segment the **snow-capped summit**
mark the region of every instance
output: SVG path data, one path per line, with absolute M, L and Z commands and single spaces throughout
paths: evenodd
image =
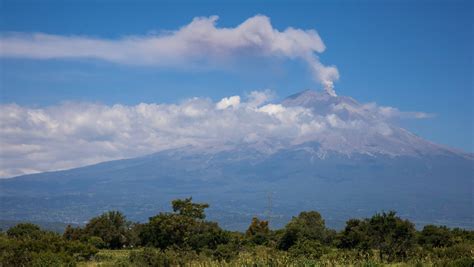
M 298 93 L 294 94 L 284 99 L 281 104 L 288 107 L 301 106 L 301 107 L 310 108 L 314 112 L 320 115 L 325 115 L 334 113 L 339 111 L 345 108 L 350 110 L 361 109 L 362 105 L 352 98 L 345 96 L 335 96 L 330 94 L 325 91 L 317 91 L 309 89 Z
M 453 153 L 453 150 L 431 143 L 396 125 L 393 119 L 405 113 L 393 108 L 377 106 L 375 103 L 363 104 L 348 96 L 334 96 L 324 91 L 306 90 L 283 99 L 281 104 L 286 107 L 303 107 L 309 109 L 319 120 L 323 126 L 320 134 L 312 134 L 313 141 L 317 141 L 321 145 L 320 149 L 349 155 L 355 153 L 371 155 L 380 154 L 394 156 L 414 156 Z

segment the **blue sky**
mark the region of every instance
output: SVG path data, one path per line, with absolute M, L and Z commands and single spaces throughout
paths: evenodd
M 324 64 L 337 66 L 341 78 L 334 84 L 338 94 L 351 96 L 362 102 L 372 102 L 409 111 L 419 111 L 436 114 L 433 119 L 401 121 L 402 126 L 431 141 L 474 152 L 473 135 L 473 17 L 473 1 L 323 1 L 319 2 L 307 1 L 246 1 L 239 3 L 202 2 L 198 4 L 191 2 L 120 1 L 116 2 L 104 1 L 1 1 L 0 30 L 3 34 L 14 32 L 25 33 L 38 32 L 63 36 L 77 35 L 105 39 L 119 39 L 124 36 L 153 34 L 165 30 L 175 30 L 190 23 L 194 17 L 218 15 L 217 27 L 235 27 L 252 16 L 262 14 L 269 17 L 274 28 L 282 31 L 289 27 L 317 30 L 327 48 L 319 57 Z M 313 80 L 306 65 L 300 60 L 249 59 L 240 61 L 232 68 L 189 69 L 117 64 L 99 60 L 77 59 L 51 59 L 5 58 L 0 59 L 0 102 L 5 103 L 16 103 L 23 106 L 40 107 L 71 101 L 134 105 L 140 103 L 174 103 L 193 96 L 209 97 L 216 101 L 226 96 L 243 95 L 254 90 L 272 89 L 280 98 L 308 88 L 321 89 L 321 85 Z

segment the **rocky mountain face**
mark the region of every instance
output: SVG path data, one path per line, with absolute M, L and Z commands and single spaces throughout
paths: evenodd
M 347 218 L 367 216 L 382 210 L 397 210 L 402 217 L 410 218 L 419 225 L 434 223 L 473 228 L 473 190 L 474 160 L 472 155 L 434 144 L 390 123 L 390 117 L 403 115 L 397 110 L 369 104 L 361 104 L 349 97 L 331 95 L 313 91 L 305 91 L 288 97 L 276 105 L 283 107 L 300 107 L 312 111 L 307 115 L 320 119 L 321 125 L 308 130 L 320 131 L 310 139 L 282 144 L 272 143 L 270 139 L 265 142 L 233 144 L 223 149 L 210 149 L 190 147 L 168 150 L 137 158 L 106 162 L 90 166 L 63 171 L 27 175 L 0 181 L 0 220 L 17 220 L 54 221 L 81 223 L 105 210 L 118 209 L 124 211 L 129 219 L 141 221 L 167 208 L 170 200 L 180 197 L 192 196 L 198 201 L 206 201 L 212 205 L 208 216 L 230 229 L 245 229 L 254 215 L 269 220 L 273 226 L 280 227 L 300 211 L 311 209 L 321 211 L 329 226 L 341 228 Z

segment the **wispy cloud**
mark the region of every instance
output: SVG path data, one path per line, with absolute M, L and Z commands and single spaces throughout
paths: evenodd
M 336 67 L 323 65 L 319 60 L 317 54 L 325 51 L 325 45 L 316 31 L 290 28 L 280 31 L 272 26 L 269 17 L 258 15 L 248 19 L 234 28 L 223 28 L 217 27 L 218 16 L 194 18 L 192 22 L 174 31 L 169 31 L 157 35 L 135 36 L 129 36 L 118 39 L 105 39 L 82 36 L 65 36 L 40 33 L 3 33 L 0 39 L 0 56 L 37 59 L 78 58 L 87 58 L 98 59 L 120 64 L 128 64 L 173 67 L 214 64 L 233 58 L 244 56 L 278 57 L 290 59 L 299 59 L 305 61 L 310 68 L 316 80 L 323 84 L 329 93 L 334 94 L 333 83 L 339 76 Z
M 377 118 L 382 120 L 399 119 L 422 119 L 431 118 L 435 117 L 435 114 L 423 112 L 409 111 L 400 111 L 398 108 L 386 106 L 380 106 L 373 102 L 360 105 L 352 105 L 345 103 L 340 103 L 332 106 L 332 110 L 335 112 L 346 110 L 354 114 L 357 114 L 364 117 L 370 117 Z
M 310 109 L 299 106 L 288 107 L 281 104 L 267 102 L 274 96 L 270 90 L 252 92 L 245 97 L 233 96 L 224 98 L 216 102 L 206 98 L 193 98 L 178 104 L 150 104 L 142 103 L 134 106 L 118 105 L 113 106 L 85 103 L 69 103 L 41 108 L 33 108 L 10 104 L 0 105 L 0 177 L 7 177 L 21 174 L 71 168 L 121 158 L 127 158 L 189 145 L 199 148 L 225 149 L 244 144 L 269 152 L 273 150 L 310 141 L 320 142 L 323 148 L 341 150 L 350 149 L 346 142 L 352 137 L 356 142 L 350 145 L 369 151 L 374 148 L 371 142 L 382 136 L 390 138 L 398 128 L 391 126 L 389 120 L 395 116 L 403 117 L 408 115 L 394 108 L 380 107 L 374 104 L 361 105 L 357 109 L 352 106 L 334 106 L 326 113 L 316 113 Z M 263 144 L 273 144 L 269 148 Z

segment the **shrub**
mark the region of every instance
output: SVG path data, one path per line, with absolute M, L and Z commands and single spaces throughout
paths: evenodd
M 102 249 L 106 248 L 106 244 L 102 239 L 102 238 L 95 236 L 93 236 L 88 238 L 88 242 L 87 243 L 92 246 L 98 249 Z
M 133 251 L 130 253 L 129 260 L 132 264 L 134 264 L 138 266 L 161 266 L 165 267 L 167 266 L 171 266 L 172 261 L 165 253 L 160 250 L 147 247 L 144 250 L 140 251 Z
M 473 257 L 474 255 L 474 247 L 471 245 L 467 243 L 462 243 L 460 244 L 456 244 L 450 247 L 444 248 L 437 248 L 433 249 L 433 253 L 439 258 L 442 259 L 446 259 L 453 260 L 457 259 Z
M 31 263 L 30 261 L 29 266 L 36 267 L 56 267 L 71 266 L 75 266 L 76 264 L 74 260 L 71 256 L 64 253 L 54 253 L 50 251 L 45 251 L 47 252 L 34 253 L 31 258 Z
M 310 240 L 304 239 L 306 240 L 298 240 L 296 244 L 291 247 L 288 252 L 293 257 L 301 257 L 313 260 L 316 260 L 321 258 L 321 256 L 328 252 L 328 249 L 323 246 L 319 241 L 315 240 Z
M 453 242 L 452 237 L 453 236 L 450 230 L 445 226 L 426 225 L 423 229 L 419 234 L 418 239 L 418 243 L 423 246 L 428 248 L 439 247 L 446 247 L 452 245 Z
M 15 226 L 10 228 L 7 232 L 7 235 L 14 238 L 19 239 L 23 239 L 27 238 L 32 239 L 39 239 L 44 233 L 38 226 L 30 223 L 20 223 Z
M 235 243 L 231 243 L 218 245 L 216 249 L 213 252 L 213 257 L 219 261 L 224 261 L 228 262 L 237 257 L 239 253 L 241 248 Z

